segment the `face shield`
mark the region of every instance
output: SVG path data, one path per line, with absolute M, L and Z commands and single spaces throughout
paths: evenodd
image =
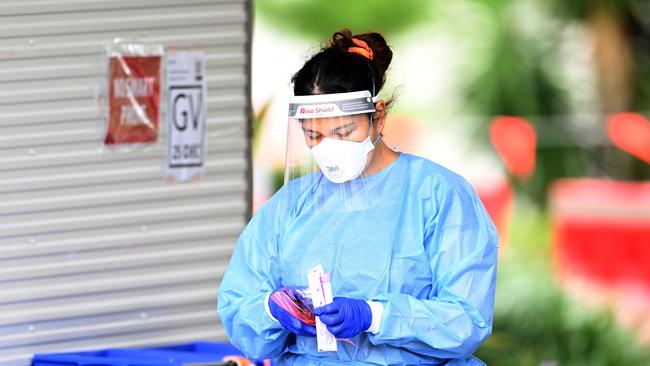
M 330 199 L 340 198 L 341 208 L 351 210 L 359 209 L 367 205 L 367 200 L 363 198 L 367 183 L 364 173 L 368 163 L 369 155 L 381 136 L 375 132 L 371 122 L 375 107 L 375 101 L 368 90 L 357 92 L 303 96 L 295 96 L 290 99 L 287 146 L 285 169 L 285 187 L 293 200 L 301 195 L 317 207 Z

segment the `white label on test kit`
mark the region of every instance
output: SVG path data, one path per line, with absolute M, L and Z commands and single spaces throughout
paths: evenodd
M 315 308 L 331 303 L 333 299 L 329 273 L 324 273 L 322 265 L 318 265 L 308 271 L 308 281 L 313 304 Z M 336 339 L 334 335 L 329 332 L 325 324 L 323 324 L 318 316 L 316 316 L 317 345 L 319 352 L 336 351 L 337 349 Z

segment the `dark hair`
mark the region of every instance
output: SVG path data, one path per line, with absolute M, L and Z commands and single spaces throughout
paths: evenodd
M 305 95 L 339 93 L 368 90 L 376 96 L 385 83 L 385 73 L 392 59 L 392 53 L 383 36 L 377 33 L 366 33 L 353 36 L 350 30 L 343 29 L 333 34 L 328 45 L 310 58 L 297 73 L 293 75 L 292 80 L 295 95 Z M 347 51 L 351 47 L 355 47 L 352 38 L 364 41 L 373 52 L 373 60 L 369 59 L 359 54 Z

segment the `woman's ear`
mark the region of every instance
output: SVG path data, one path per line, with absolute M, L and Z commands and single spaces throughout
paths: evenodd
M 375 103 L 375 112 L 373 115 L 373 124 L 375 127 L 375 129 L 379 132 L 383 131 L 384 126 L 385 122 L 385 114 L 386 108 L 384 100 L 380 99 Z

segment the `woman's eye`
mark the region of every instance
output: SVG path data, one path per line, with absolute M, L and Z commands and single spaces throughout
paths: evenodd
M 349 137 L 351 134 L 351 132 L 346 132 L 348 133 L 336 133 L 336 135 L 338 138 L 342 138 Z

